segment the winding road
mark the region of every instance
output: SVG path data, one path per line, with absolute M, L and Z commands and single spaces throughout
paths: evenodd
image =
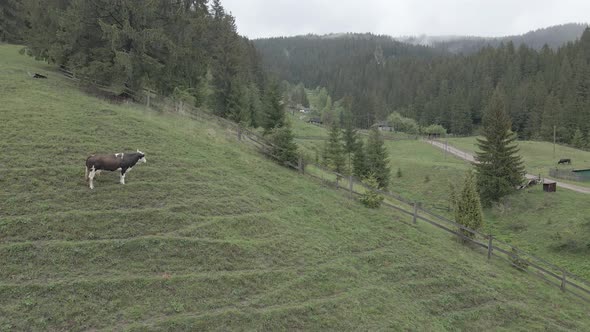
M 474 163 L 476 163 L 474 156 L 464 151 L 463 151 L 439 141 L 426 140 L 424 141 L 438 148 L 445 150 L 450 153 L 464 160 Z M 579 193 L 586 194 L 590 194 L 590 188 L 584 187 L 579 186 L 567 183 L 557 181 L 553 179 L 545 177 L 545 179 L 556 182 L 558 187 L 568 189 Z M 539 177 L 532 174 L 526 174 L 526 179 L 535 179 Z

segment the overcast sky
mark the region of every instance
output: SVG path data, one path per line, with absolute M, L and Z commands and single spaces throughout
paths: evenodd
M 571 22 L 585 23 L 590 21 L 590 0 L 440 0 L 258 0 L 222 0 L 223 6 L 235 16 L 239 33 L 250 38 L 297 35 L 311 33 L 320 34 L 344 32 L 368 32 L 398 36 L 427 34 L 432 35 L 458 35 L 499 36 L 519 34 L 543 27 Z

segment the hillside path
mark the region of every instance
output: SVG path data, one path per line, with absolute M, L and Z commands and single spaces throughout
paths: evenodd
M 446 151 L 464 160 L 474 163 L 476 163 L 474 156 L 467 152 L 463 151 L 439 141 L 427 140 L 424 141 L 436 147 Z M 568 189 L 580 193 L 586 194 L 590 194 L 590 188 L 582 187 L 567 183 L 557 181 L 551 178 L 545 177 L 545 179 L 556 182 L 558 187 Z M 535 179 L 539 177 L 536 175 L 530 174 L 526 174 L 526 179 Z

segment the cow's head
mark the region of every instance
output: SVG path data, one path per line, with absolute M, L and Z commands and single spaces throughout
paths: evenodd
M 138 160 L 144 163 L 148 162 L 147 161 L 145 157 L 145 153 L 144 153 L 139 150 L 137 150 L 137 153 L 141 154 L 140 155 L 140 159 Z

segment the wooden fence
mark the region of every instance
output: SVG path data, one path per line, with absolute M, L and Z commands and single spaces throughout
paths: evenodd
M 555 178 L 579 182 L 588 181 L 588 179 L 580 174 L 578 174 L 574 172 L 570 169 L 565 169 L 551 168 L 548 175 Z
M 420 202 L 412 201 L 394 193 L 374 189 L 369 187 L 362 181 L 353 176 L 336 173 L 322 166 L 307 161 L 300 157 L 297 162 L 280 162 L 285 166 L 290 168 L 305 176 L 308 176 L 338 190 L 345 191 L 351 199 L 355 199 L 366 191 L 371 190 L 383 196 L 384 200 L 383 205 L 388 208 L 395 210 L 410 217 L 414 225 L 423 222 L 472 244 L 481 251 L 487 260 L 498 258 L 519 269 L 544 280 L 548 283 L 560 288 L 563 292 L 571 294 L 585 301 L 590 302 L 590 282 L 543 259 L 530 254 L 494 237 L 490 234 L 485 234 L 462 225 L 440 215 L 427 208 Z M 251 145 L 267 157 L 276 161 L 281 159 L 271 152 L 280 151 L 280 147 L 275 146 L 260 134 L 229 120 L 191 106 L 186 106 L 186 115 L 196 120 L 205 120 L 215 122 L 228 129 L 235 135 L 237 141 Z M 157 95 L 152 91 L 146 90 L 139 92 L 127 89 L 126 93 L 137 101 L 144 102 L 147 106 L 164 111 L 176 109 L 174 100 Z M 81 80 L 72 72 L 62 67 L 60 71 L 68 78 L 75 81 Z M 87 79 L 87 82 L 103 89 L 107 86 Z M 306 170 L 316 169 L 318 174 Z

